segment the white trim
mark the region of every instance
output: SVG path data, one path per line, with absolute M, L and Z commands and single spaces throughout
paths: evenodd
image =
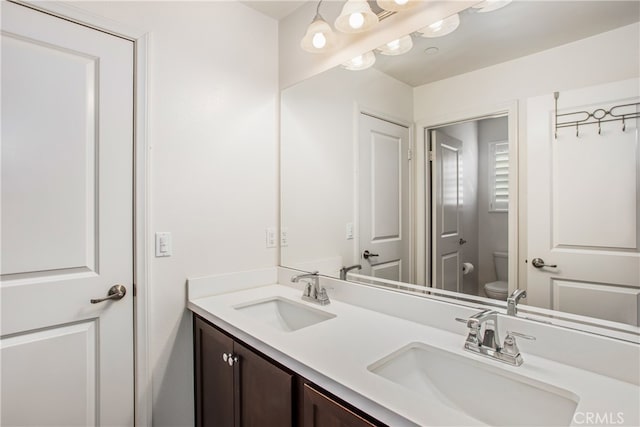
M 152 388 L 152 373 L 150 369 L 149 346 L 149 323 L 150 289 L 148 285 L 150 277 L 149 255 L 151 250 L 148 246 L 149 236 L 150 178 L 149 145 L 148 103 L 148 53 L 150 38 L 150 33 L 145 33 L 136 39 L 135 44 L 135 159 L 135 187 L 134 206 L 135 252 L 134 279 L 136 286 L 135 325 L 135 375 L 136 379 L 135 400 L 135 426 L 152 426 L 153 395 Z
M 426 236 L 416 241 L 415 259 L 416 271 L 416 281 L 418 285 L 428 286 L 430 282 L 427 272 L 428 263 L 426 261 L 428 254 L 427 242 L 429 241 L 431 230 L 427 227 L 428 219 L 426 208 L 426 193 L 424 189 L 431 186 L 427 157 L 429 149 L 426 145 L 427 141 L 426 132 L 431 129 L 453 124 L 503 115 L 508 115 L 508 136 L 510 156 L 509 160 L 510 174 L 513 178 L 509 183 L 508 243 L 509 259 L 509 293 L 518 287 L 523 288 L 523 284 L 518 282 L 518 268 L 520 264 L 519 253 L 519 202 L 518 191 L 520 176 L 518 169 L 519 160 L 518 147 L 518 102 L 514 101 L 490 106 L 480 107 L 468 110 L 449 113 L 433 118 L 427 118 L 416 121 L 415 171 L 416 205 L 415 236 Z
M 10 0 L 15 3 L 130 40 L 134 43 L 134 82 L 135 86 L 134 101 L 134 246 L 134 282 L 135 286 L 134 309 L 134 365 L 135 387 L 134 406 L 136 426 L 152 426 L 152 376 L 149 367 L 148 323 L 149 300 L 148 283 L 150 275 L 148 258 L 149 250 L 147 243 L 149 232 L 149 168 L 148 153 L 150 148 L 148 140 L 148 109 L 147 100 L 149 32 L 131 27 L 121 23 L 92 13 L 72 5 L 56 1 L 38 1 Z

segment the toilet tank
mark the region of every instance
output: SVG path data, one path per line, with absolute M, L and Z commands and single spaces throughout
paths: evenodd
M 494 252 L 493 257 L 494 255 L 494 264 L 496 272 L 497 280 L 502 281 L 508 281 L 508 252 Z

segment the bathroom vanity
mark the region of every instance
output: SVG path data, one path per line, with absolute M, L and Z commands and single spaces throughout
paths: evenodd
M 189 280 L 189 309 L 194 313 L 196 408 L 197 425 L 297 425 L 312 426 L 335 425 L 390 425 L 394 426 L 437 425 L 580 425 L 587 414 L 600 414 L 600 424 L 633 425 L 640 423 L 639 344 L 563 328 L 498 312 L 496 334 L 505 337 L 507 330 L 535 336 L 537 341 L 518 341 L 524 363 L 516 367 L 463 350 L 468 328 L 454 319 L 468 319 L 483 308 L 411 296 L 389 290 L 321 277 L 321 285 L 327 288 L 331 303 L 323 307 L 301 299 L 305 283 L 291 284 L 291 277 L 297 272 L 283 268 L 261 270 Z
M 213 325 L 200 316 L 194 315 L 194 329 L 196 426 L 227 426 L 238 425 L 235 420 L 239 419 L 239 425 L 267 426 L 287 426 L 300 425 L 320 427 L 343 423 L 350 426 L 359 427 L 373 426 L 381 424 L 284 366 L 242 343 L 238 339 Z

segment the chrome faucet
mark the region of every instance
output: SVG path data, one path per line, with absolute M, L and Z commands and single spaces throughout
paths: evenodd
M 359 264 L 355 265 L 353 265 L 348 267 L 344 266 L 340 269 L 340 279 L 342 280 L 346 280 L 347 274 L 350 271 L 354 269 L 358 269 L 359 270 L 363 267 Z
M 303 300 L 308 301 L 322 305 L 326 305 L 330 303 L 330 301 L 325 289 L 320 285 L 318 271 L 294 276 L 291 278 L 291 282 L 296 283 L 303 279 L 310 279 L 309 281 L 305 280 L 306 284 L 302 297 Z
M 517 305 L 522 298 L 526 298 L 527 294 L 526 290 L 516 289 L 507 300 L 507 314 L 512 316 L 516 316 L 517 312 Z
M 535 340 L 535 337 L 515 332 L 508 331 L 502 347 L 498 336 L 498 313 L 490 309 L 486 309 L 466 319 L 456 318 L 457 321 L 465 323 L 469 329 L 468 333 L 464 346 L 465 350 L 506 363 L 516 366 L 520 366 L 523 362 L 523 360 L 516 342 L 515 337 L 518 337 L 530 340 Z

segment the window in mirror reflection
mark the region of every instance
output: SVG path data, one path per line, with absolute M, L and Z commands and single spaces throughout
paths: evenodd
M 488 169 L 489 179 L 489 212 L 503 212 L 508 210 L 509 192 L 508 193 L 509 183 L 509 154 L 507 141 L 489 143 Z

